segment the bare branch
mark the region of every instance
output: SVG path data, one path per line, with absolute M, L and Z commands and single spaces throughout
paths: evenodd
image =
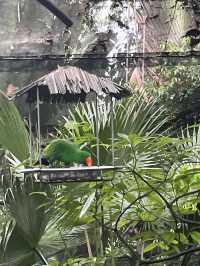
M 115 226 L 115 230 L 118 230 L 118 224 L 123 215 L 125 214 L 127 210 L 128 210 L 139 200 L 145 197 L 153 191 L 154 190 L 149 190 L 151 191 L 148 191 L 142 195 L 137 198 L 132 202 L 121 212 L 116 221 Z
M 190 248 L 184 251 L 178 253 L 171 256 L 166 257 L 164 258 L 152 260 L 142 260 L 140 263 L 140 265 L 154 264 L 156 263 L 169 261 L 174 259 L 178 258 L 187 254 L 193 253 L 197 251 L 200 251 L 200 246 L 194 248 Z
M 200 193 L 200 189 L 197 190 L 188 192 L 177 197 L 168 204 L 172 205 L 180 199 L 184 197 L 198 193 Z

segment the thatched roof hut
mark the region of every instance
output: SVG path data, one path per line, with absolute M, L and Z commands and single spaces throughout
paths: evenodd
M 12 98 L 12 99 L 20 96 L 26 94 L 27 96 L 26 101 L 31 103 L 36 101 L 37 97 L 37 88 L 39 88 L 39 97 L 41 101 L 48 103 L 60 103 L 85 101 L 87 95 L 92 92 L 98 95 L 106 94 L 119 99 L 130 94 L 129 90 L 117 84 L 112 82 L 109 78 L 99 77 L 93 74 L 91 74 L 79 68 L 71 66 L 66 67 L 58 67 L 58 69 L 47 74 L 37 80 L 22 88 L 16 91 Z

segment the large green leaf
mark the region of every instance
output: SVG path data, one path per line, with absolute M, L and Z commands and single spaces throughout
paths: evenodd
M 5 201 L 8 208 L 12 216 L 15 220 L 18 228 L 26 241 L 28 241 L 31 246 L 37 246 L 38 243 L 45 230 L 45 228 L 49 220 L 50 214 L 46 211 L 48 202 L 51 198 L 51 192 L 49 187 L 50 186 L 38 183 L 34 183 L 31 178 L 27 178 L 24 183 L 16 182 L 13 187 L 6 188 Z M 41 193 L 37 193 L 35 192 L 43 192 Z
M 5 205 L 14 221 L 13 226 L 9 232 L 8 236 L 3 238 L 2 244 L 0 247 L 0 254 L 5 265 L 12 265 L 19 266 L 23 265 L 30 266 L 37 262 L 40 259 L 39 252 L 42 256 L 49 257 L 56 252 L 64 249 L 65 247 L 72 248 L 79 246 L 85 243 L 85 238 L 84 231 L 88 227 L 82 226 L 72 226 L 73 224 L 78 218 L 80 210 L 80 204 L 78 201 L 68 206 L 68 214 L 70 218 L 68 222 L 70 226 L 66 225 L 64 229 L 59 226 L 59 220 L 57 217 L 53 217 L 52 212 L 54 208 L 52 202 L 54 202 L 54 197 L 52 193 L 53 188 L 46 184 L 37 183 L 33 181 L 32 177 L 29 177 L 23 182 L 16 181 L 12 182 L 7 178 L 3 178 L 2 184 L 5 195 Z M 75 191 L 70 186 L 71 197 L 74 198 L 74 192 L 76 191 L 83 195 L 88 188 L 84 184 L 83 189 L 74 187 Z M 73 216 L 73 208 L 77 207 Z M 66 203 L 68 201 L 64 199 Z
M 8 241 L 5 251 L 4 263 L 7 265 L 15 266 L 19 266 L 23 265 L 32 266 L 38 259 L 33 248 L 28 241 L 25 240 L 18 226 L 16 225 L 15 225 L 9 238 Z
M 5 202 L 5 206 L 9 212 L 14 221 L 14 225 L 6 241 L 4 241 L 2 250 L 4 251 L 3 261 L 9 265 L 25 265 L 30 266 L 37 262 L 40 256 L 38 256 L 39 253 L 38 249 L 40 240 L 45 233 L 45 229 L 50 219 L 50 213 L 46 210 L 48 210 L 49 199 L 50 201 L 52 197 L 50 186 L 34 182 L 31 177 L 26 179 L 23 183 L 19 181 L 12 182 L 8 182 L 8 176 L 5 176 L 2 181 L 2 185 L 5 196 L 4 200 Z
M 29 143 L 27 129 L 26 131 L 25 125 L 16 107 L 13 102 L 9 101 L 7 97 L 1 92 L 0 93 L 0 143 L 3 147 L 4 148 L 8 150 L 15 155 L 18 159 L 22 161 L 28 158 L 29 155 L 28 146 Z

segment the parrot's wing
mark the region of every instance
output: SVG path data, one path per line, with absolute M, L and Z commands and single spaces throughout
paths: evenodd
M 79 160 L 80 150 L 80 146 L 77 144 L 76 144 L 64 139 L 55 139 L 48 145 L 46 147 L 43 152 L 46 159 L 50 160 L 51 161 L 56 161 L 71 162 Z

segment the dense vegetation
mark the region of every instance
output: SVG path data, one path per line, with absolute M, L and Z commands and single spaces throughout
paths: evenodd
M 86 183 L 69 183 L 62 185 L 55 185 L 36 183 L 33 176 L 25 178 L 15 173 L 17 169 L 25 167 L 30 163 L 28 151 L 29 136 L 26 127 L 13 103 L 8 102 L 5 96 L 0 95 L 0 142 L 2 146 L 1 167 L 1 214 L 0 265 L 49 265 L 53 266 L 86 265 L 147 265 L 194 265 L 195 261 L 199 264 L 198 253 L 200 249 L 200 233 L 199 229 L 200 207 L 200 162 L 199 158 L 200 140 L 200 129 L 193 118 L 187 126 L 187 120 L 182 116 L 181 128 L 177 122 L 184 109 L 189 116 L 192 112 L 189 106 L 197 110 L 195 105 L 198 101 L 198 75 L 199 67 L 177 65 L 168 69 L 161 67 L 154 69 L 154 74 L 159 73 L 159 80 L 151 79 L 146 86 L 145 94 L 133 92 L 133 96 L 118 103 L 114 103 L 114 113 L 110 112 L 110 103 L 102 103 L 99 110 L 99 127 L 101 164 L 112 164 L 111 134 L 112 120 L 114 120 L 115 136 L 114 152 L 116 165 L 124 165 L 123 171 L 106 174 L 110 182 Z M 92 152 L 94 159 L 96 150 L 96 110 L 94 102 L 79 105 L 70 111 L 57 126 L 56 130 L 48 139 L 60 137 L 69 139 L 84 146 Z M 34 157 L 37 161 L 37 140 L 33 139 L 35 152 Z M 172 116 L 176 118 L 176 130 L 171 122 Z M 183 101 L 178 101 L 183 92 Z M 189 96 L 185 96 L 186 91 Z M 194 105 L 191 99 L 195 101 Z

